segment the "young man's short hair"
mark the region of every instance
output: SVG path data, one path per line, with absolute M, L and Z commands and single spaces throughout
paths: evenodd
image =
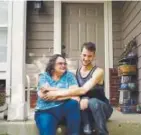
M 90 42 L 86 42 L 82 45 L 81 52 L 83 49 L 84 48 L 90 51 L 95 53 L 96 51 L 96 47 L 95 43 Z

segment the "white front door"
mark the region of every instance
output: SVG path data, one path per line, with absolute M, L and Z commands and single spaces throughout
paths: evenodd
M 86 4 L 88 3 L 63 3 L 62 6 L 62 44 L 66 46 L 66 56 L 71 59 L 72 63 L 71 64 L 75 67 L 73 68 L 77 68 L 79 64 L 79 60 L 81 49 L 82 44 L 85 42 L 94 42 L 96 45 L 96 64 L 104 69 L 105 64 L 104 59 L 105 54 L 104 53 L 104 12 L 103 10 L 104 8 L 102 3 L 92 3 Z

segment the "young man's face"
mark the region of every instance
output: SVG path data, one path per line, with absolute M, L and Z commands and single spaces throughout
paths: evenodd
M 81 54 L 81 62 L 83 66 L 87 66 L 91 64 L 92 64 L 93 61 L 95 57 L 95 53 L 92 51 L 90 51 L 85 48 L 83 48 Z

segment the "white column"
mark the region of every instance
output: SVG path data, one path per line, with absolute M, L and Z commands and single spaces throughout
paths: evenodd
M 61 54 L 61 33 L 62 35 L 61 30 L 61 10 L 62 12 L 61 7 L 61 1 L 54 1 L 54 54 Z
M 12 30 L 12 13 L 13 5 L 12 1 L 7 2 L 9 3 L 8 6 L 8 29 L 7 44 L 7 64 L 6 79 L 6 94 L 8 97 L 6 99 L 6 103 L 8 103 L 9 105 L 10 99 L 10 91 L 11 87 L 10 89 L 11 85 L 11 60 L 12 62 L 11 55 L 11 47 L 12 33 L 11 34 Z
M 108 42 L 109 46 L 109 67 L 112 68 L 113 68 L 113 59 L 114 61 L 113 56 L 113 37 L 112 24 L 112 2 L 110 1 L 108 1 L 107 4 L 108 7 L 107 8 L 108 12 L 107 10 L 108 14 L 108 31 L 109 35 L 108 33 L 108 38 L 109 44 Z
M 12 20 L 12 42 L 12 53 L 11 58 L 12 56 L 11 71 L 12 72 L 11 79 L 11 99 L 10 104 L 8 110 L 8 120 L 25 120 L 27 117 L 26 109 L 25 96 L 25 59 L 26 41 L 26 1 L 13 1 L 13 5 Z
M 111 1 L 105 1 L 104 4 L 104 31 L 105 35 L 104 33 L 105 39 L 105 93 L 107 98 L 109 99 L 110 97 L 110 93 L 109 82 L 110 84 L 109 78 L 110 80 L 109 75 L 109 68 L 112 68 L 113 66 L 113 52 L 112 37 L 112 5 Z

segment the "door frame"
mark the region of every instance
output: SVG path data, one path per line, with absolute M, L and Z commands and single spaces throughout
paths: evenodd
M 113 45 L 112 40 L 113 42 L 112 31 L 112 2 L 110 1 L 96 1 L 88 0 L 90 1 L 82 0 L 83 1 L 76 0 L 70 1 L 66 0 L 63 0 L 59 1 L 54 1 L 54 54 L 58 53 L 61 54 L 61 46 L 62 26 L 61 27 L 62 16 L 61 11 L 62 13 L 62 3 L 95 3 L 103 3 L 104 5 L 104 36 L 105 54 L 105 93 L 108 99 L 110 98 L 110 87 L 109 82 L 110 84 L 109 77 L 109 68 L 113 68 Z

